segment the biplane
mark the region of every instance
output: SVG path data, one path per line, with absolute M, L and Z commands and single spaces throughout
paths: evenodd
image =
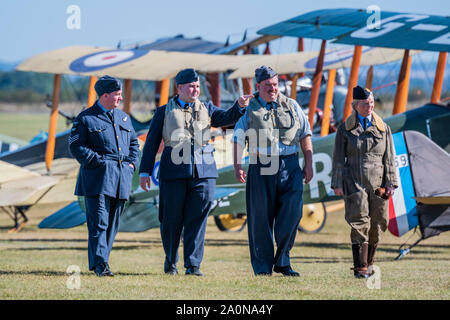
M 17 138 L 8 136 L 3 134 L 0 134 L 0 155 L 4 153 L 11 152 L 27 144 L 29 143 L 25 141 Z
M 17 69 L 22 71 L 57 72 L 68 74 L 87 74 L 91 76 L 88 105 L 92 104 L 95 98 L 92 86 L 95 79 L 93 75 L 106 72 L 112 75 L 140 79 L 158 80 L 162 77 L 175 73 L 181 68 L 195 64 L 196 68 L 204 73 L 209 86 L 205 90 L 217 106 L 221 101 L 216 73 L 210 73 L 215 70 L 229 73 L 238 67 L 251 62 L 272 64 L 281 67 L 286 65 L 293 66 L 297 64 L 302 66 L 299 70 L 307 72 L 313 70 L 311 61 L 317 53 L 305 52 L 286 55 L 266 55 L 248 54 L 244 56 L 223 56 L 278 38 L 277 36 L 263 36 L 252 39 L 243 39 L 239 43 L 222 45 L 197 39 L 187 39 L 181 36 L 171 38 L 162 39 L 150 44 L 135 45 L 128 49 L 106 49 L 87 47 L 71 47 L 45 53 L 29 59 L 20 64 Z M 23 167 L 33 164 L 45 162 L 49 175 L 53 159 L 61 159 L 72 158 L 67 147 L 68 131 L 57 134 L 51 132 L 54 125 L 50 124 L 49 139 L 30 144 L 18 150 L 1 155 L 0 160 Z M 141 133 L 144 140 L 149 123 L 136 120 L 131 113 L 130 101 L 132 86 L 131 79 L 125 79 L 125 98 L 124 109 L 128 111 L 136 132 Z M 374 64 L 398 60 L 400 56 L 399 50 L 377 51 L 381 58 L 376 58 L 373 53 L 363 53 L 366 60 Z M 70 121 L 74 118 L 58 109 L 58 90 L 60 86 L 60 77 L 58 73 L 55 77 L 55 91 L 51 102 L 46 103 L 52 110 L 51 124 L 58 113 Z M 342 66 L 349 65 L 350 57 L 347 50 L 342 51 L 330 50 L 326 55 L 326 60 L 336 63 L 338 59 Z M 25 211 L 29 206 L 15 206 L 10 198 L 9 206 L 17 228 L 19 219 L 26 221 Z M 235 224 L 237 220 L 230 220 L 228 215 L 223 215 L 215 221 L 221 230 L 229 230 L 230 223 Z M 162 101 L 167 100 L 169 87 L 166 79 L 161 81 Z M 79 207 L 72 203 L 68 210 L 74 214 L 79 214 L 82 220 L 83 213 Z M 310 98 L 304 96 L 305 91 L 299 91 L 299 101 L 304 105 Z M 223 138 L 220 129 L 212 134 L 219 140 Z M 225 150 L 226 146 L 217 146 L 215 150 Z M 247 79 L 242 84 L 248 83 L 244 90 L 250 90 Z M 217 194 L 221 197 L 227 196 L 222 192 Z M 136 73 L 137 69 L 145 71 L 140 74 Z M 227 81 L 237 82 L 236 77 Z M 320 97 L 323 103 L 324 92 Z M 155 66 L 152 70 L 149 66 Z
M 448 208 L 449 179 L 444 179 L 437 189 L 419 180 L 403 180 L 408 169 L 411 177 L 419 177 L 423 166 L 417 165 L 419 156 L 413 144 L 430 145 L 430 154 L 440 154 L 440 160 L 426 173 L 430 179 L 448 174 L 443 163 L 448 163 L 448 153 L 450 149 L 450 108 L 440 102 L 445 63 L 450 45 L 450 23 L 445 17 L 391 12 L 381 12 L 380 29 L 366 24 L 371 12 L 355 9 L 332 9 L 314 11 L 262 29 L 258 33 L 265 37 L 289 37 L 322 39 L 322 45 L 319 53 L 301 52 L 285 55 L 256 55 L 228 56 L 132 49 L 124 51 L 104 48 L 71 47 L 40 55 L 21 64 L 18 70 L 95 76 L 107 74 L 126 79 L 143 79 L 162 80 L 161 106 L 168 98 L 169 79 L 181 69 L 190 66 L 204 73 L 230 72 L 229 79 L 251 79 L 255 67 L 264 64 L 270 65 L 281 74 L 291 74 L 291 97 L 296 98 L 298 74 L 302 72 L 314 72 L 310 97 L 308 115 L 311 124 L 314 120 L 323 72 L 328 70 L 324 108 L 324 118 L 321 124 L 321 137 L 313 137 L 314 155 L 314 178 L 304 189 L 304 216 L 298 227 L 306 232 L 318 232 L 326 222 L 326 209 L 324 203 L 338 199 L 330 189 L 331 159 L 335 134 L 328 134 L 335 69 L 343 67 L 350 68 L 349 89 L 357 84 L 359 65 L 376 65 L 380 58 L 386 62 L 402 59 L 394 105 L 393 116 L 385 119 L 395 134 L 395 146 L 398 158 L 398 173 L 403 186 L 390 207 L 390 231 L 399 236 L 419 225 L 422 232 L 422 239 L 449 229 Z M 219 162 L 224 164 L 219 170 L 215 206 L 211 212 L 219 228 L 229 231 L 242 229 L 245 225 L 245 187 L 235 181 L 233 168 L 230 161 Z M 409 75 L 412 56 L 417 50 L 438 51 L 439 55 L 432 95 L 429 104 L 406 112 Z M 133 193 L 122 218 L 120 231 L 143 231 L 159 225 L 157 218 L 158 196 L 157 165 L 152 176 L 152 190 L 146 193 L 139 189 L 136 176 L 133 182 Z M 71 205 L 46 218 L 39 227 L 71 227 L 83 223 L 83 205 L 81 200 L 79 205 Z M 217 151 L 216 156 L 226 159 L 229 137 L 218 135 L 214 142 Z M 326 42 L 354 45 L 351 49 L 326 50 Z M 351 113 L 351 98 L 348 90 L 341 116 L 345 118 Z M 130 112 L 129 99 L 125 99 L 125 110 Z M 242 81 L 244 92 L 252 87 Z

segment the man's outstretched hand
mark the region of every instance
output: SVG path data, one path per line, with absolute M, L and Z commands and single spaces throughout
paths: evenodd
M 251 98 L 255 97 L 253 96 L 255 95 L 244 95 L 240 97 L 239 96 L 238 103 L 241 108 L 244 108 L 248 106 L 250 102 Z

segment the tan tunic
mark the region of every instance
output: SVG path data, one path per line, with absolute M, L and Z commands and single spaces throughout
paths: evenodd
M 267 148 L 273 145 L 278 145 L 279 140 L 286 145 L 292 146 L 300 143 L 300 124 L 295 107 L 294 102 L 289 98 L 280 93 L 277 98 L 276 102 L 278 106 L 276 109 L 268 110 L 266 107 L 262 106 L 257 97 L 257 93 L 255 93 L 255 97 L 251 99 L 247 111 L 249 114 L 249 127 L 253 129 L 256 135 L 254 143 L 261 147 Z M 258 144 L 266 142 L 262 147 Z
M 334 150 L 331 188 L 343 188 L 346 208 L 346 219 L 352 228 L 351 243 L 361 243 L 366 242 L 377 243 L 382 232 L 386 231 L 388 220 L 388 201 L 375 195 L 374 190 L 379 187 L 397 187 L 397 180 L 395 166 L 395 156 L 390 128 L 383 121 L 378 115 L 372 112 L 372 125 L 364 131 L 358 118 L 355 110 L 352 115 L 339 127 L 336 136 Z
M 165 145 L 175 147 L 179 147 L 185 144 L 189 147 L 192 141 L 199 146 L 205 146 L 210 139 L 211 120 L 209 116 L 208 110 L 203 103 L 198 100 L 194 102 L 193 107 L 185 108 L 180 107 L 176 102 L 176 97 L 168 101 L 170 102 L 166 105 L 163 129 L 163 137 Z

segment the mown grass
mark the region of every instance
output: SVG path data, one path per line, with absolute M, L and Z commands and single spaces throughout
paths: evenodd
M 2 112 L 0 115 L 0 134 L 6 135 L 22 139 L 22 140 L 29 141 L 41 131 L 48 132 L 49 128 L 49 112 L 37 114 L 29 113 L 10 113 Z M 66 121 L 62 116 L 58 116 L 57 130 L 55 131 L 58 133 L 69 129 L 72 126 L 67 126 Z
M 19 234 L 8 234 L 7 230 L 13 226 L 8 216 L 0 211 L 0 299 L 157 299 L 162 300 L 201 299 L 240 300 L 284 299 L 288 300 L 303 299 L 450 299 L 450 232 L 426 240 L 401 261 L 393 261 L 398 253 L 398 247 L 410 237 L 411 233 L 399 239 L 386 232 L 377 255 L 376 265 L 381 269 L 380 289 L 368 289 L 365 280 L 354 279 L 350 268 L 352 264 L 349 229 L 344 220 L 343 212 L 330 213 L 325 228 L 318 234 L 297 234 L 295 245 L 291 252 L 292 267 L 301 273 L 301 278 L 286 278 L 276 274 L 271 277 L 254 277 L 250 263 L 246 228 L 242 233 L 225 233 L 218 230 L 210 217 L 207 228 L 205 252 L 202 268 L 205 278 L 184 276 L 182 245 L 180 249 L 179 276 L 170 277 L 163 273 L 164 254 L 158 229 L 137 233 L 118 233 L 109 264 L 117 275 L 113 278 L 98 278 L 87 268 L 87 231 L 85 225 L 66 230 L 45 230 L 36 228 L 40 221 L 59 208 L 54 206 L 35 206 L 27 213 L 31 220 Z M 20 114 L 0 113 L 0 133 L 28 140 L 41 130 L 48 130 L 48 114 Z M 70 276 L 66 271 L 70 265 L 80 266 L 80 289 L 68 289 L 67 282 Z M 59 117 L 58 132 L 66 129 L 64 120 Z M 413 235 L 408 243 L 413 242 L 419 236 Z
M 113 278 L 99 278 L 87 269 L 87 231 L 85 225 L 66 230 L 43 230 L 37 228 L 38 222 L 55 209 L 48 206 L 38 206 L 29 211 L 30 221 L 20 233 L 12 234 L 6 233 L 11 223 L 6 215 L 0 215 L 0 299 L 125 299 L 194 300 L 198 299 L 243 300 L 281 299 L 285 300 L 310 299 L 450 299 L 450 250 L 449 246 L 450 234 L 446 233 L 426 240 L 402 260 L 394 261 L 399 247 L 408 237 L 398 239 L 386 232 L 375 264 L 381 268 L 380 289 L 369 289 L 365 280 L 354 279 L 350 268 L 352 263 L 348 228 L 341 212 L 330 213 L 325 228 L 318 234 L 298 234 L 291 255 L 293 268 L 301 273 L 301 278 L 288 278 L 275 274 L 271 277 L 254 277 L 250 264 L 246 229 L 240 233 L 224 233 L 217 229 L 212 218 L 208 222 L 204 260 L 201 268 L 206 277 L 189 277 L 184 275 L 182 245 L 180 249 L 179 276 L 166 276 L 163 272 L 164 255 L 158 228 L 140 233 L 118 233 L 109 264 L 117 275 Z M 69 289 L 66 284 L 70 276 L 66 271 L 69 265 L 77 265 L 81 270 L 79 289 Z

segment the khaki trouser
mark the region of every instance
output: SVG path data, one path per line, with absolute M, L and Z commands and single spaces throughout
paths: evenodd
M 388 224 L 388 219 L 389 215 L 388 211 L 389 205 L 389 201 L 379 197 L 373 192 L 359 187 L 357 192 L 356 192 L 344 197 L 345 203 L 345 219 L 351 227 L 351 233 L 350 235 L 352 244 L 360 244 L 367 242 L 370 244 L 376 244 L 380 241 L 382 233 L 386 231 Z

